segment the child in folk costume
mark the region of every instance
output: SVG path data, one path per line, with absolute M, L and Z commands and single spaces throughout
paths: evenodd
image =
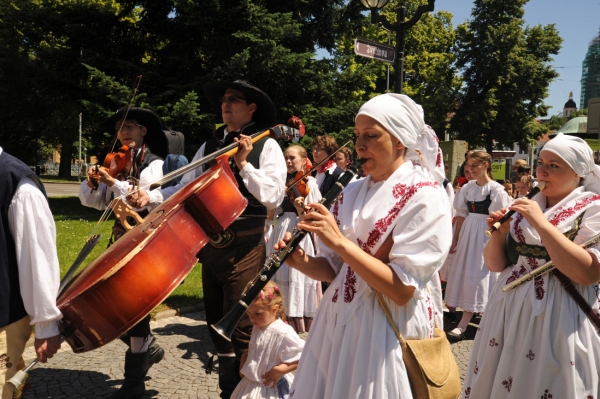
M 281 291 L 288 321 L 296 332 L 308 332 L 317 309 L 318 301 L 322 295 L 321 290 L 321 284 L 317 281 L 294 269 L 284 264 L 279 269 L 274 276 L 273 280 Z M 283 237 L 286 232 L 293 231 L 298 221 L 298 216 L 303 212 L 305 204 L 317 202 L 322 198 L 314 177 L 307 175 L 305 184 L 309 190 L 306 198 L 300 197 L 294 198 L 293 189 L 288 190 L 281 206 L 283 212 L 279 217 L 271 237 L 272 242 L 276 242 Z M 288 174 L 287 185 L 293 183 L 298 172 L 306 173 L 307 151 L 299 145 L 291 145 L 284 152 Z M 314 257 L 315 252 L 313 237 L 307 235 L 300 245 L 304 251 Z M 267 257 L 273 252 L 273 245 L 267 245 Z
M 304 342 L 291 327 L 282 320 L 284 309 L 282 296 L 276 284 L 271 281 L 265 285 L 260 294 L 247 310 L 248 315 L 253 325 L 248 351 L 242 356 L 240 373 L 244 376 L 231 395 L 232 399 L 285 399 L 289 397 L 290 387 L 294 378 L 292 371 L 296 370 L 304 345 Z
M 423 121 L 423 109 L 407 96 L 398 94 L 384 94 L 371 99 L 360 108 L 355 123 L 356 152 L 363 161 L 366 177 L 349 184 L 330 212 L 319 204 L 309 204 L 319 212 L 309 212 L 297 226 L 318 235 L 320 252 L 316 258 L 297 248 L 285 262 L 318 280 L 332 281 L 320 304 L 305 346 L 292 389 L 293 399 L 320 398 L 413 398 L 399 342 L 371 287 L 381 292 L 402 335 L 410 339 L 426 339 L 432 337 L 435 321 L 442 326 L 441 301 L 437 302 L 431 298 L 441 296 L 439 284 L 430 286 L 430 281 L 437 276 L 451 244 L 451 214 L 448 198 L 441 185 L 445 177 L 441 153 L 435 134 Z M 422 166 L 414 165 L 411 160 L 418 159 L 415 150 L 421 150 Z M 381 246 L 384 259 L 385 263 L 374 256 Z M 284 246 L 289 235 L 276 244 L 276 250 Z
M 492 273 L 485 267 L 483 259 L 483 248 L 488 239 L 484 233 L 486 229 L 486 219 L 491 211 L 496 211 L 509 205 L 511 201 L 503 186 L 492 179 L 491 174 L 492 159 L 490 155 L 481 151 L 474 151 L 468 158 L 464 169 L 468 169 L 474 179 L 463 186 L 457 196 L 456 207 L 456 223 L 454 235 L 450 252 L 453 256 L 445 292 L 445 302 L 448 307 L 459 307 L 463 309 L 462 317 L 457 327 L 446 334 L 453 340 L 464 340 L 464 333 L 474 313 L 483 312 L 488 299 L 489 293 L 497 280 L 497 273 Z
M 559 281 L 556 271 L 528 281 L 504 293 L 502 287 L 552 259 L 558 271 L 572 281 L 572 286 L 597 315 L 599 311 L 600 252 L 597 247 L 585 250 L 578 245 L 600 233 L 600 168 L 594 164 L 593 152 L 583 139 L 559 134 L 546 144 L 539 155 L 537 175 L 540 182 L 545 182 L 545 188 L 532 199 L 517 199 L 508 209 L 517 211 L 510 221 L 503 223 L 498 232 L 493 233 L 484 251 L 485 263 L 491 271 L 502 272 L 492 292 L 473 345 L 465 379 L 463 398 L 600 398 L 600 337 L 594 325 Z M 491 212 L 488 221 L 489 227 L 501 218 L 506 210 Z

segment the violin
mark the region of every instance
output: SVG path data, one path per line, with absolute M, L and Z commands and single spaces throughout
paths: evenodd
M 107 155 L 101 167 L 97 165 L 95 167 L 96 171 L 90 175 L 90 180 L 95 187 L 98 188 L 100 180 L 99 168 L 101 168 L 107 172 L 110 176 L 118 180 L 122 181 L 127 179 L 131 172 L 133 157 L 133 153 L 134 147 L 132 146 L 122 145 L 117 151 L 111 152 Z
M 296 198 L 301 197 L 306 198 L 310 191 L 307 180 L 308 174 L 302 171 L 298 171 L 294 176 L 294 177 L 289 179 L 286 184 L 286 193 L 292 204 Z

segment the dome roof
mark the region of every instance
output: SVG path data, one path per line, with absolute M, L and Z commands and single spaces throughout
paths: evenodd
M 577 106 L 575 102 L 571 98 L 565 103 L 564 108 L 567 109 L 577 109 Z
M 562 126 L 558 130 L 555 134 L 562 133 L 568 134 L 579 133 L 587 133 L 587 122 L 588 116 L 580 116 L 572 119 L 568 121 Z

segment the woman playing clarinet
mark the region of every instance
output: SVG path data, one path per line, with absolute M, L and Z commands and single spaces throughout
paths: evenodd
M 367 177 L 349 184 L 330 212 L 319 204 L 311 204 L 318 212 L 309 212 L 297 226 L 318 235 L 320 252 L 316 258 L 296 249 L 286 262 L 315 279 L 332 282 L 323 297 L 312 325 L 292 388 L 293 399 L 320 398 L 413 398 L 399 342 L 372 290 L 381 291 L 402 336 L 412 339 L 432 338 L 435 322 L 441 327 L 442 319 L 440 284 L 429 285 L 441 267 L 451 244 L 451 215 L 447 195 L 441 186 L 444 176 L 442 157 L 435 134 L 424 122 L 422 108 L 404 94 L 383 94 L 372 99 L 361 107 L 355 121 L 355 147 Z M 420 166 L 415 150 L 420 150 L 422 157 Z M 285 245 L 284 240 L 279 240 L 276 249 Z
M 519 198 L 508 209 L 518 212 L 493 234 L 484 250 L 485 263 L 491 271 L 501 272 L 498 282 L 492 291 L 473 346 L 465 379 L 463 398 L 600 398 L 599 374 L 600 358 L 600 336 L 594 325 L 573 298 L 578 295 L 598 314 L 599 308 L 600 252 L 594 248 L 586 250 L 577 245 L 600 233 L 600 168 L 594 164 L 593 152 L 581 138 L 559 134 L 543 147 L 538 159 L 537 175 L 540 183 L 545 182 L 543 190 L 531 199 Z M 559 273 L 546 274 L 524 283 L 511 291 L 504 292 L 501 287 L 549 261 L 553 261 Z M 489 213 L 488 228 L 507 212 L 503 210 Z M 559 277 L 574 288 L 575 293 L 571 294 L 562 286 Z

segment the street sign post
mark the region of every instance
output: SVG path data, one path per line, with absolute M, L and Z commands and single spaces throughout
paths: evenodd
M 355 41 L 354 50 L 355 54 L 361 56 L 378 60 L 391 63 L 394 63 L 396 59 L 396 52 L 394 47 L 388 45 L 375 42 L 360 38 L 356 38 Z

